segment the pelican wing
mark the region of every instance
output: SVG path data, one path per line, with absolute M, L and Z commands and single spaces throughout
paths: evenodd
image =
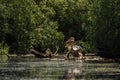
M 82 49 L 81 46 L 75 45 L 72 47 L 74 51 L 76 51 Z

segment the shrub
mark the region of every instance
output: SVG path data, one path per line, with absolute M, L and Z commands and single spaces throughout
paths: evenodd
M 0 62 L 6 62 L 8 58 L 7 54 L 8 54 L 9 47 L 4 43 L 2 43 L 4 42 L 0 43 Z

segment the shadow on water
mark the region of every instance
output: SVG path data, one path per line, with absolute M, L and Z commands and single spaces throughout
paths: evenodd
M 84 62 L 79 60 L 65 60 L 49 59 L 45 59 L 27 58 L 22 58 L 18 59 L 14 59 L 7 62 L 0 63 L 0 79 L 3 80 L 119 80 L 120 78 L 120 64 L 115 62 L 105 61 L 88 61 Z

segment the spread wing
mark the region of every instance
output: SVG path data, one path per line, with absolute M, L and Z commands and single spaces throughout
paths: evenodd
M 81 46 L 76 45 L 72 45 L 74 46 L 72 47 L 74 51 L 80 50 L 81 49 L 82 50 Z

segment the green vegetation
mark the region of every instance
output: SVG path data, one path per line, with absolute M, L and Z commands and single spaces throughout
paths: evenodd
M 120 55 L 120 51 L 119 46 L 120 48 L 120 41 L 119 43 L 120 39 L 120 1 L 118 0 L 97 0 L 91 1 L 93 0 L 89 1 L 90 5 L 89 10 L 89 20 L 91 24 L 91 25 L 88 26 L 90 27 L 88 31 L 89 31 L 88 33 L 90 41 L 92 42 L 99 51 L 102 51 L 106 53 L 111 53 L 106 56 L 117 57 L 119 57 Z
M 0 43 L 4 42 L 4 43 L 8 45 L 9 49 L 9 53 L 24 54 L 29 53 L 30 49 L 34 48 L 35 49 L 39 51 L 43 51 L 47 48 L 51 48 L 51 51 L 55 51 L 57 46 L 57 49 L 58 47 L 60 52 L 63 52 L 64 48 L 64 43 L 68 38 L 72 36 L 76 38 L 76 43 L 81 45 L 83 48 L 85 53 L 90 52 L 101 51 L 109 53 L 109 55 L 120 56 L 120 48 L 119 50 L 120 44 L 120 26 L 119 28 L 120 22 L 120 1 L 118 0 L 19 0 L 0 0 Z M 1 49 L 4 46 L 0 46 Z
M 0 44 L 0 62 L 6 62 L 8 59 L 8 53 L 9 47 L 3 42 L 1 43 Z

